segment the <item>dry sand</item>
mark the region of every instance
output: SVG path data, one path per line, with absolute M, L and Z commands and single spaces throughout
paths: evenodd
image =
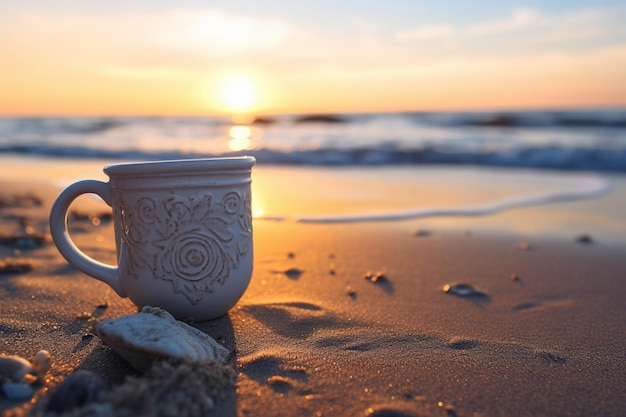
M 525 234 L 501 227 L 499 231 L 477 228 L 468 233 L 466 225 L 438 228 L 435 221 L 332 225 L 255 221 L 255 269 L 249 289 L 230 314 L 214 321 L 194 324 L 235 352 L 230 364 L 237 372 L 236 388 L 228 388 L 211 415 L 268 416 L 621 416 L 626 408 L 625 303 L 626 243 L 615 239 L 605 239 L 592 228 L 571 228 L 558 234 Z M 50 241 L 11 240 L 17 236 L 47 236 L 47 213 L 58 189 L 44 183 L 0 183 L 0 238 L 0 260 L 27 260 L 33 270 L 0 274 L 0 353 L 32 357 L 40 348 L 50 351 L 54 361 L 45 386 L 38 391 L 32 402 L 44 401 L 49 391 L 75 369 L 91 369 L 116 386 L 135 371 L 91 333 L 93 321 L 128 314 L 137 310 L 128 300 L 119 298 L 109 287 L 70 268 Z M 115 256 L 111 225 L 98 204 L 85 199 L 79 212 L 92 214 L 71 221 L 72 234 L 78 245 L 94 257 L 113 264 Z M 468 298 L 443 293 L 444 284 L 464 281 L 485 294 Z M 26 414 L 33 405 L 0 400 L 0 410 L 7 416 Z M 528 221 L 529 208 L 504 215 L 520 222 Z M 583 232 L 590 233 L 592 243 L 576 242 L 575 237 Z M 363 278 L 369 272 L 384 276 L 376 282 Z M 414 233 L 418 226 L 430 233 Z

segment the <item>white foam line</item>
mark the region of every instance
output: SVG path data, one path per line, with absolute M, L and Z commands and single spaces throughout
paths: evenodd
M 342 215 L 302 217 L 295 219 L 296 222 L 305 223 L 346 223 L 365 222 L 394 221 L 433 217 L 451 217 L 482 216 L 494 214 L 507 210 L 553 203 L 597 198 L 609 192 L 611 187 L 607 179 L 595 176 L 589 176 L 576 178 L 576 188 L 568 190 L 521 196 L 491 203 L 461 207 L 418 208 L 406 211 L 356 215 Z

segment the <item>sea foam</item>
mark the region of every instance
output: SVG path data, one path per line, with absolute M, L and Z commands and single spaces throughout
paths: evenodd
M 568 187 L 555 191 L 525 194 L 506 199 L 474 205 L 469 205 L 458 207 L 417 207 L 412 209 L 392 212 L 385 212 L 366 214 L 350 214 L 315 216 L 303 216 L 292 220 L 302 223 L 345 223 L 391 221 L 440 217 L 459 217 L 486 216 L 513 209 L 563 202 L 598 198 L 610 192 L 611 186 L 609 181 L 605 178 L 593 175 L 575 176 L 568 180 Z

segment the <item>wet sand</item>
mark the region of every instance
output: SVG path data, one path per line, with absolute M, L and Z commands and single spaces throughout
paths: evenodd
M 456 222 L 433 220 L 345 224 L 306 224 L 260 220 L 254 221 L 255 259 L 253 279 L 247 292 L 226 317 L 194 324 L 234 352 L 229 363 L 236 372 L 236 387 L 226 387 L 211 415 L 289 416 L 304 415 L 368 416 L 621 416 L 626 399 L 624 354 L 626 242 L 620 241 L 609 225 L 621 218 L 597 215 L 616 211 L 614 204 L 624 198 L 621 189 L 599 202 L 574 202 L 547 208 L 520 209 L 493 217 Z M 48 239 L 28 240 L 29 236 L 47 236 L 47 214 L 58 189 L 46 183 L 2 182 L 0 186 L 0 254 L 2 262 L 26 262 L 33 268 L 0 273 L 0 353 L 32 358 L 41 348 L 50 351 L 54 362 L 46 383 L 36 394 L 32 402 L 44 402 L 49 392 L 76 368 L 94 371 L 116 386 L 137 373 L 92 333 L 93 322 L 136 312 L 129 300 L 119 298 L 109 287 L 70 268 Z M 92 256 L 113 264 L 115 257 L 111 226 L 103 206 L 89 199 L 80 202 L 69 226 L 76 243 Z M 33 405 L 0 400 L 0 409 L 7 415 L 26 415 Z M 443 292 L 445 284 L 467 283 L 481 293 L 470 297 Z M 560 219 L 558 228 L 550 219 Z M 578 238 L 585 232 L 589 241 Z

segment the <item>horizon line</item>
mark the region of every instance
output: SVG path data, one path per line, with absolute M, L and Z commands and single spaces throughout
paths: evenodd
M 462 108 L 436 109 L 412 109 L 382 110 L 378 111 L 372 110 L 349 110 L 343 111 L 339 110 L 321 111 L 317 110 L 307 111 L 259 112 L 238 112 L 174 113 L 98 113 L 49 113 L 45 112 L 37 113 L 0 113 L 0 118 L 52 118 L 75 117 L 83 118 L 98 117 L 132 118 L 137 117 L 155 118 L 162 117 L 195 117 L 252 118 L 277 116 L 322 115 L 354 115 L 377 114 L 422 113 L 489 113 L 530 112 L 577 111 L 626 111 L 626 103 L 621 105 L 573 105 L 551 106 L 513 106 L 491 107 Z

